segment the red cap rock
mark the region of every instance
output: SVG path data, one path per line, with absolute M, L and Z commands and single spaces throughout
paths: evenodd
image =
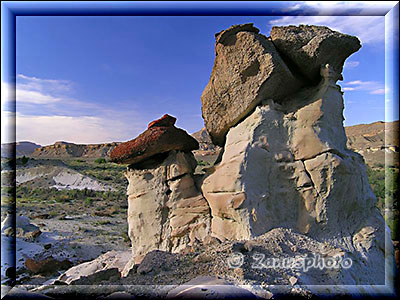
M 167 114 L 166 114 L 161 118 L 156 120 L 149 123 L 147 128 L 156 127 L 169 127 L 174 126 L 175 122 L 176 122 L 176 118 L 171 116 Z
M 164 153 L 174 150 L 183 151 L 189 151 L 199 149 L 199 143 L 185 131 L 174 126 L 176 119 L 173 117 L 166 114 L 161 118 L 149 123 L 147 130 L 134 139 L 119 145 L 111 152 L 110 157 L 113 162 L 128 164 L 135 164 L 146 160 L 157 154 Z

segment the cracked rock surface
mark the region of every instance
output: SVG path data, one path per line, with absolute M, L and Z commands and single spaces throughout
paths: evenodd
M 201 96 L 202 104 L 202 115 L 207 129 L 214 144 L 222 146 L 228 129 L 235 125 L 241 120 L 258 104 L 267 96 L 274 99 L 280 99 L 297 90 L 303 84 L 293 74 L 277 52 L 273 43 L 263 35 L 251 24 L 233 26 L 216 35 L 215 60 L 210 79 Z
M 127 266 L 124 275 L 135 263 L 139 262 L 147 252 L 154 250 L 161 250 L 173 252 L 178 252 L 195 241 L 202 241 L 209 235 L 210 221 L 209 207 L 206 201 L 197 189 L 192 175 L 197 164 L 192 153 L 188 153 L 176 151 L 171 151 L 166 159 L 154 166 L 141 169 L 128 168 L 125 175 L 129 183 L 127 192 L 128 196 L 128 216 L 129 234 L 132 244 L 132 261 Z

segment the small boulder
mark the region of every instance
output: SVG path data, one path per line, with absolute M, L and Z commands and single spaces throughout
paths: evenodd
M 148 125 L 148 129 L 133 140 L 120 144 L 111 152 L 110 157 L 113 162 L 127 164 L 137 164 L 151 158 L 157 157 L 157 155 L 166 153 L 173 150 L 186 151 L 195 150 L 199 148 L 198 142 L 185 131 L 174 126 L 175 118 L 165 114 L 161 119 L 152 122 Z
M 7 236 L 13 236 L 16 234 L 16 238 L 21 238 L 27 240 L 33 240 L 39 236 L 42 233 L 39 228 L 35 225 L 31 224 L 29 218 L 25 216 L 14 216 L 10 214 L 4 219 L 1 225 L 1 233 Z M 13 223 L 15 217 L 16 233 L 14 230 Z
M 320 71 L 321 65 L 329 64 L 335 69 L 336 73 L 341 74 L 345 59 L 355 52 L 359 50 L 361 46 L 359 39 L 356 37 L 340 33 L 332 30 L 324 26 L 304 25 L 298 26 L 284 26 L 272 27 L 271 34 L 272 42 L 281 54 L 285 58 L 293 63 L 296 69 L 314 83 L 318 83 L 320 79 Z
M 129 260 L 131 256 L 131 251 L 109 251 L 95 259 L 94 260 L 77 265 L 69 269 L 61 275 L 59 276 L 58 281 L 68 284 L 93 284 L 102 280 L 105 280 L 110 277 L 119 277 L 122 270 Z
M 25 265 L 28 271 L 35 274 L 46 274 L 53 273 L 60 270 L 65 269 L 66 269 L 72 266 L 72 263 L 68 260 L 67 259 L 62 261 L 57 260 L 52 257 L 51 257 L 41 260 L 36 260 L 31 258 L 27 258 L 25 262 Z

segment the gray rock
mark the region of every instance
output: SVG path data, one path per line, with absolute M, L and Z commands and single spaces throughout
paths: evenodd
M 251 24 L 233 26 L 221 32 L 216 35 L 215 55 L 215 61 L 209 82 L 201 95 L 202 105 L 202 113 L 206 128 L 210 135 L 214 144 L 222 146 L 229 128 L 235 125 L 250 113 L 256 105 L 266 98 L 272 98 L 278 100 L 297 90 L 302 84 L 291 72 L 279 55 L 272 42 L 257 32 L 260 31 Z
M 140 264 L 137 269 L 137 273 L 143 275 L 150 274 L 154 275 L 160 273 L 161 271 L 166 272 L 170 270 L 177 258 L 176 259 L 177 254 L 167 252 L 158 250 L 154 250 L 148 253 L 147 253 L 143 260 Z
M 210 276 L 199 276 L 171 290 L 168 294 L 166 298 L 169 299 L 258 299 L 258 297 L 249 291 L 243 288 L 235 286 L 228 282 L 222 279 L 217 278 Z
M 120 299 L 136 299 L 136 297 L 135 296 L 125 292 L 115 292 L 109 295 L 105 296 L 104 296 L 97 298 L 97 300 Z
M 109 251 L 94 260 L 80 264 L 69 269 L 58 277 L 57 281 L 66 283 L 67 284 L 86 284 L 87 281 L 89 284 L 103 280 L 113 276 L 120 276 L 120 273 L 131 258 L 131 251 Z
M 39 293 L 31 292 L 21 288 L 17 288 L 13 287 L 4 297 L 1 298 L 5 300 L 10 299 L 40 299 L 47 300 L 56 299 Z
M 271 34 L 272 41 L 284 59 L 291 62 L 299 73 L 303 75 L 314 83 L 318 83 L 320 76 L 319 72 L 321 65 L 330 64 L 338 74 L 340 79 L 345 59 L 355 52 L 359 50 L 361 46 L 359 39 L 356 37 L 340 33 L 332 30 L 324 26 L 304 25 L 298 26 L 290 26 L 272 27 Z
M 31 224 L 29 218 L 25 216 L 17 216 L 8 215 L 3 221 L 1 225 L 1 233 L 7 236 L 14 236 L 15 234 L 14 228 L 12 223 L 15 216 L 16 233 L 16 237 L 31 241 L 35 239 L 42 233 L 38 226 Z

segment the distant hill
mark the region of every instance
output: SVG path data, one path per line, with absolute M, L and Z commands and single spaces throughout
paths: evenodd
M 394 161 L 394 165 L 398 166 L 399 154 L 399 121 L 389 122 L 384 122 L 380 121 L 369 124 L 363 124 L 345 127 L 347 138 L 347 146 L 363 156 L 367 164 L 371 166 L 381 165 L 385 165 L 385 153 L 391 154 Z
M 36 144 L 32 142 L 26 141 L 21 141 L 23 142 L 18 142 L 15 144 L 16 152 L 16 156 L 27 156 L 31 155 L 34 151 L 36 149 L 41 147 L 41 145 Z M 11 152 L 14 145 L 14 143 L 6 143 L 1 145 L 1 151 L 2 157 L 10 157 L 12 153 Z
M 101 144 L 77 144 L 60 141 L 52 145 L 46 146 L 41 147 L 36 149 L 30 156 L 36 158 L 99 158 L 107 158 L 113 149 L 120 143 L 116 142 Z

